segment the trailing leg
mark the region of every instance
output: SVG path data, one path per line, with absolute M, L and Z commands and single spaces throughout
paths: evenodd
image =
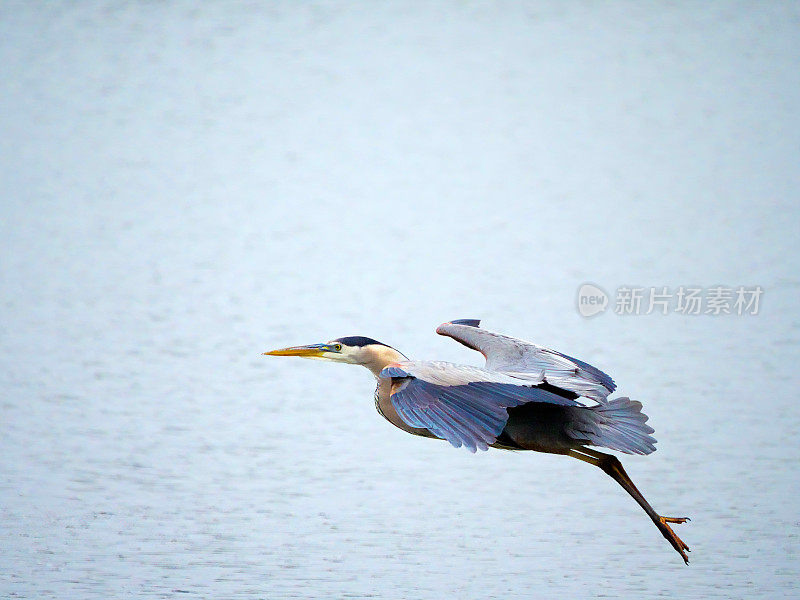
M 689 561 L 686 552 L 690 551 L 687 545 L 673 532 L 667 523 L 683 523 L 690 519 L 686 517 L 665 517 L 658 515 L 634 484 L 623 468 L 621 463 L 615 456 L 596 451 L 582 446 L 579 450 L 569 450 L 568 455 L 599 467 L 621 485 L 625 490 L 645 511 L 662 534 L 682 557 L 687 565 Z

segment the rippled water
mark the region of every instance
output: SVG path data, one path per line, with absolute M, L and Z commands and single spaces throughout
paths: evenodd
M 0 512 L 0 596 L 33 598 L 186 597 L 246 598 L 375 597 L 383 598 L 776 597 L 796 595 L 799 533 L 798 278 L 799 18 L 795 5 L 505 4 L 213 4 L 173 3 L 4 5 L 0 10 L 0 183 Z M 693 550 L 687 569 L 632 500 L 600 471 L 567 458 L 493 451 L 474 455 L 396 431 L 374 412 L 371 375 L 356 368 L 258 356 L 268 348 L 361 333 L 385 341 L 412 356 L 479 363 L 473 353 L 433 333 L 440 321 L 480 316 L 488 327 L 547 344 L 602 366 L 618 380 L 621 392 L 643 401 L 660 442 L 657 454 L 623 459 L 632 477 L 659 512 L 693 517 L 679 532 Z M 765 291 L 758 316 L 602 316 L 584 320 L 575 311 L 575 292 L 587 280 L 603 286 L 762 285 Z

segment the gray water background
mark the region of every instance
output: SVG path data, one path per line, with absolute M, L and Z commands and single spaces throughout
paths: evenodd
M 574 598 L 591 597 L 762 598 L 797 597 L 800 522 L 798 194 L 800 187 L 800 11 L 793 3 L 191 3 L 6 3 L 0 13 L 0 596 L 32 598 L 192 597 L 223 598 Z M 660 442 L 655 455 L 623 458 L 632 477 L 661 514 L 692 516 L 678 531 L 694 551 L 686 568 L 634 502 L 598 469 L 561 457 L 492 451 L 475 455 L 395 430 L 374 412 L 372 376 L 359 368 L 258 356 L 265 349 L 356 334 L 378 338 L 414 356 L 480 364 L 479 356 L 433 333 L 439 322 L 462 317 L 483 317 L 486 326 L 560 349 L 605 368 L 617 379 L 621 393 L 643 401 Z M 587 280 L 603 286 L 761 285 L 765 290 L 758 316 L 602 316 L 583 320 L 575 310 L 575 292 Z

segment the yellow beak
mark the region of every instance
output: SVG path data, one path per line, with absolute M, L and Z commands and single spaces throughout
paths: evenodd
M 290 347 L 266 352 L 262 355 L 281 356 L 315 357 L 323 357 L 326 352 L 336 351 L 333 348 L 326 344 L 314 344 L 310 345 Z

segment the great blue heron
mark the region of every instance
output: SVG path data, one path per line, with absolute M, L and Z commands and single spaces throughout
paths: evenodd
M 455 447 L 465 447 L 473 452 L 491 447 L 509 450 L 530 450 L 569 456 L 599 467 L 621 485 L 645 511 L 662 534 L 688 565 L 688 546 L 674 533 L 669 524 L 687 522 L 687 517 L 659 516 L 636 487 L 616 457 L 587 447 L 598 446 L 630 454 L 649 454 L 655 451 L 654 430 L 645 424 L 649 417 L 641 412 L 642 404 L 626 397 L 607 399 L 617 386 L 608 375 L 587 363 L 547 348 L 480 328 L 480 320 L 462 319 L 441 324 L 436 331 L 482 353 L 487 361 L 483 368 L 437 361 L 412 361 L 395 349 L 370 338 L 357 336 L 339 338 L 325 343 L 285 348 L 264 353 L 275 356 L 295 356 L 366 366 L 377 379 L 375 402 L 378 412 L 396 427 L 415 435 L 446 440 Z M 589 406 L 579 401 L 580 397 L 594 402 Z

